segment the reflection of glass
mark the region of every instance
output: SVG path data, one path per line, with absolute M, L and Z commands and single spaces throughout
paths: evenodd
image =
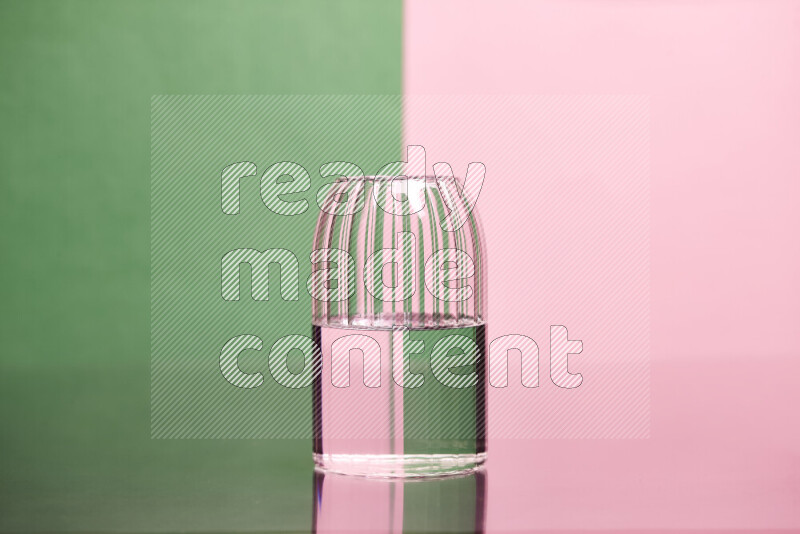
M 315 471 L 313 490 L 313 533 L 367 532 L 374 533 L 438 532 L 483 533 L 485 528 L 486 487 L 486 474 L 484 469 L 479 469 L 466 475 L 437 478 L 407 480 L 354 477 Z
M 313 300 L 312 333 L 321 353 L 322 371 L 314 381 L 314 459 L 318 466 L 333 472 L 379 476 L 428 476 L 464 472 L 481 465 L 485 461 L 486 379 L 486 268 L 481 226 L 463 191 L 453 178 L 360 177 L 340 179 L 319 195 L 320 213 L 313 242 L 312 271 L 308 284 Z

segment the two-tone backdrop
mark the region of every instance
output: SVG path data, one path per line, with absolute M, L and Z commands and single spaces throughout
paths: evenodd
M 195 532 L 374 528 L 371 517 L 392 529 L 530 530 L 535 529 L 800 529 L 800 439 L 794 414 L 800 315 L 797 199 L 800 194 L 800 4 L 789 0 L 724 2 L 526 1 L 190 1 L 1 0 L 0 10 L 0 165 L 3 275 L 0 365 L 0 532 Z M 283 335 L 310 335 L 311 299 L 306 288 L 318 190 L 336 177 L 319 171 L 326 162 L 354 162 L 368 175 L 408 158 L 408 145 L 424 146 L 427 172 L 446 161 L 462 179 L 470 162 L 483 162 L 487 174 L 476 205 L 483 221 L 488 261 L 488 340 L 524 334 L 539 346 L 538 387 L 522 387 L 517 353 L 511 350 L 509 387 L 489 389 L 489 460 L 487 473 L 424 493 L 425 486 L 365 488 L 313 477 L 310 392 L 281 389 L 268 373 L 268 351 Z M 221 259 L 233 249 L 286 249 L 299 259 L 297 299 L 282 298 L 277 269 L 270 268 L 269 301 L 250 268 L 243 267 L 238 300 L 228 297 Z M 283 196 L 299 209 L 278 214 L 263 202 L 260 179 L 274 163 L 292 161 L 308 172 L 310 188 Z M 240 370 L 265 377 L 259 388 L 236 388 L 219 368 L 225 342 L 239 335 L 257 336 L 264 348 L 241 353 Z M 554 366 L 562 325 L 583 350 Z M 321 487 L 335 503 L 320 524 Z M 240 175 L 237 201 L 227 187 Z

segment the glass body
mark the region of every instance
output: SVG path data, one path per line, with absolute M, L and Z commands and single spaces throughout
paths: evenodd
M 439 476 L 477 469 L 486 459 L 486 273 L 485 250 L 480 224 L 461 187 L 452 179 L 389 177 L 342 178 L 320 193 L 318 200 L 322 210 L 318 219 L 311 256 L 312 273 L 307 284 L 313 299 L 312 334 L 317 347 L 318 368 L 313 385 L 314 435 L 314 460 L 319 468 L 339 473 L 387 477 Z
M 349 532 L 372 533 L 485 533 L 486 497 L 486 473 L 482 468 L 460 476 L 421 479 L 374 479 L 331 474 L 318 470 L 314 472 L 312 515 L 312 531 L 316 534 L 340 534 Z

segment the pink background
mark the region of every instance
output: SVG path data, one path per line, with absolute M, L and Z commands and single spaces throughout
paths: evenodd
M 490 367 L 508 357 L 508 386 L 488 389 L 490 438 L 647 438 L 650 432 L 649 355 L 649 238 L 650 203 L 649 178 L 649 97 L 639 95 L 409 95 L 404 101 L 406 139 L 425 146 L 429 167 L 442 160 L 450 163 L 455 174 L 463 176 L 470 161 L 481 161 L 488 172 L 476 204 L 485 228 L 489 278 L 488 338 L 494 340 L 489 349 Z M 526 389 L 521 383 L 520 351 L 508 353 L 507 335 L 524 335 L 538 344 L 539 387 Z M 579 353 L 567 358 L 569 377 L 564 371 L 564 354 L 553 356 L 552 324 L 577 344 Z
M 800 435 L 797 413 L 800 264 L 798 241 L 800 219 L 800 1 L 471 1 L 405 0 L 405 91 L 412 107 L 415 95 L 645 95 L 649 97 L 649 329 L 650 359 L 649 439 L 492 439 L 490 443 L 488 529 L 745 528 L 800 528 Z M 478 203 L 489 237 L 490 259 L 518 254 L 518 239 L 493 239 L 506 220 L 533 236 L 538 230 L 493 207 L 508 201 L 508 189 L 535 196 L 543 175 L 495 174 L 487 160 L 487 185 Z M 525 322 L 536 303 L 520 294 L 513 262 L 490 262 L 490 338 L 516 330 L 535 338 L 546 357 L 546 343 Z M 458 155 L 431 153 L 449 143 L 442 127 L 438 139 L 422 118 L 428 110 L 406 108 L 416 122 L 407 124 L 406 142 L 427 146 L 430 164 L 441 159 L 466 169 Z M 480 106 L 471 114 L 450 115 L 444 106 L 434 121 L 478 132 L 487 122 Z M 515 132 L 500 129 L 492 133 L 513 143 Z M 583 357 L 591 357 L 586 336 Z M 555 293 L 545 302 L 559 302 Z

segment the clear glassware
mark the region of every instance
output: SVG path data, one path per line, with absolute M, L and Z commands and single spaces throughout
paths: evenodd
M 339 179 L 317 197 L 322 210 L 316 228 L 311 257 L 312 273 L 307 284 L 313 299 L 312 332 L 321 362 L 313 384 L 314 460 L 318 467 L 331 472 L 383 477 L 443 476 L 477 469 L 486 459 L 486 258 L 481 226 L 474 209 L 470 210 L 462 190 L 453 178 L 357 177 Z

